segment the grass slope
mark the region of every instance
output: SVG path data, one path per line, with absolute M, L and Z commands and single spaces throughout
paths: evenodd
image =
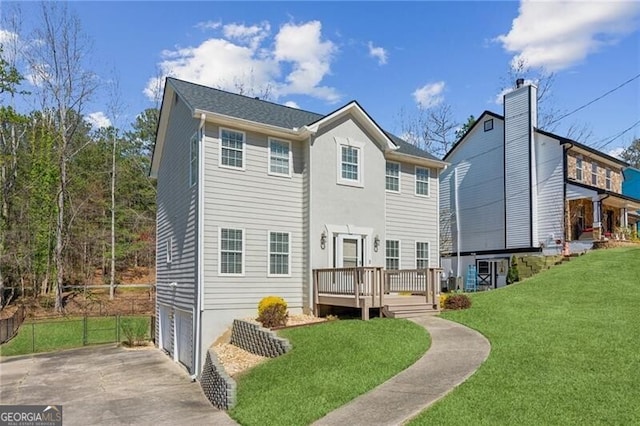
M 260 365 L 238 379 L 238 404 L 229 414 L 242 425 L 306 425 L 371 389 L 414 363 L 426 350 L 430 343 L 429 336 L 423 328 L 407 320 L 395 319 L 373 319 L 369 321 L 349 320 L 332 322 L 282 331 L 280 335 L 289 339 L 293 347 L 289 353 Z
M 491 354 L 475 375 L 439 403 L 421 414 L 412 424 L 416 425 L 429 424 L 508 424 L 529 425 L 552 424 L 640 424 L 640 297 L 640 248 L 595 251 L 538 275 L 522 283 L 501 290 L 473 295 L 473 306 L 470 310 L 446 313 L 443 317 L 462 323 L 483 333 L 492 342 Z

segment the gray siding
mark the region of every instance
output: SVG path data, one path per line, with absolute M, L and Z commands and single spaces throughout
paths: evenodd
M 256 313 L 259 300 L 268 295 L 282 296 L 293 310 L 302 308 L 304 260 L 303 191 L 304 152 L 303 142 L 292 142 L 293 167 L 292 178 L 268 175 L 268 136 L 246 131 L 245 147 L 246 153 L 245 171 L 219 167 L 219 127 L 207 123 L 205 145 L 204 230 L 204 310 L 235 310 Z M 218 237 L 220 228 L 244 229 L 244 276 L 220 276 L 218 269 Z M 268 277 L 268 231 L 290 232 L 290 277 Z
M 457 251 L 456 221 L 459 221 L 461 246 L 459 251 L 473 251 L 505 249 L 504 163 L 504 138 L 502 121 L 494 118 L 494 129 L 485 133 L 482 122 L 467 136 L 467 140 L 458 147 L 446 160 L 452 164 L 441 173 L 440 186 L 440 210 L 443 215 L 450 211 L 451 216 L 450 225 L 451 229 L 450 234 L 452 252 Z M 459 217 L 455 217 L 455 191 L 454 176 L 456 167 L 458 171 L 458 183 Z
M 506 236 L 506 248 L 531 247 L 532 223 L 532 190 L 531 168 L 532 128 L 530 117 L 530 86 L 525 86 L 506 95 L 504 99 L 505 115 L 505 180 Z
M 328 234 L 326 249 L 320 249 L 319 244 L 321 234 L 330 226 L 338 226 L 344 229 L 367 228 L 371 230 L 365 245 L 370 258 L 366 260 L 367 265 L 384 266 L 385 216 L 385 175 L 386 161 L 381 149 L 374 140 L 350 115 L 335 120 L 321 128 L 313 140 L 311 148 L 311 168 L 312 172 L 310 190 L 310 224 L 311 268 L 320 268 L 333 267 L 333 245 L 332 236 Z M 363 187 L 358 187 L 337 184 L 338 169 L 336 137 L 349 138 L 363 144 Z M 372 241 L 375 235 L 379 236 L 381 245 L 376 253 L 372 247 Z
M 193 119 L 188 109 L 182 101 L 178 101 L 173 107 L 169 120 L 165 145 L 158 173 L 157 218 L 157 302 L 192 312 L 195 304 L 197 287 L 197 216 L 198 184 L 189 187 L 189 142 L 191 137 L 198 128 L 198 121 Z M 169 238 L 173 239 L 172 263 L 166 261 L 166 245 Z M 168 285 L 173 282 L 178 283 L 174 288 Z
M 415 165 L 406 163 L 401 165 L 401 171 L 400 192 L 386 191 L 386 240 L 400 240 L 400 269 L 416 269 L 416 254 L 415 245 L 416 241 L 429 242 L 429 259 L 431 267 L 437 267 L 439 263 L 438 230 L 439 217 L 438 206 L 438 173 L 436 169 L 430 169 L 430 197 L 415 196 Z M 381 252 L 385 250 L 384 241 L 381 241 Z
M 536 133 L 536 158 L 538 201 L 538 240 L 546 246 L 553 244 L 553 240 L 563 238 L 564 205 L 563 198 L 563 188 L 564 184 L 563 173 L 563 149 L 557 140 Z

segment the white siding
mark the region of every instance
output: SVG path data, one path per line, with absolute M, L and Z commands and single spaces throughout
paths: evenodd
M 277 295 L 283 297 L 293 311 L 301 309 L 303 297 L 305 242 L 303 224 L 303 198 L 304 142 L 292 142 L 292 178 L 268 175 L 268 136 L 246 131 L 244 170 L 236 170 L 219 166 L 219 128 L 207 123 L 205 142 L 205 163 L 206 177 L 204 193 L 204 310 L 234 310 L 256 313 L 259 300 L 267 295 Z M 220 228 L 244 229 L 244 245 L 243 250 L 244 276 L 218 276 L 218 233 Z M 290 232 L 290 277 L 268 277 L 268 231 Z
M 558 141 L 543 135 L 536 133 L 536 160 L 538 201 L 537 205 L 538 219 L 538 241 L 534 241 L 534 245 L 542 241 L 547 248 L 552 244 L 554 239 L 563 239 L 564 204 L 563 200 L 564 192 L 563 148 Z
M 463 143 L 445 160 L 452 164 L 441 173 L 440 186 L 441 197 L 440 202 L 441 215 L 451 211 L 452 217 L 450 222 L 451 230 L 452 252 L 457 251 L 456 219 L 460 222 L 461 245 L 460 252 L 505 249 L 504 169 L 503 125 L 501 120 L 494 118 L 494 129 L 485 133 L 482 122 L 478 124 Z M 455 217 L 455 192 L 454 171 L 458 168 L 458 181 L 459 217 Z
M 505 184 L 506 234 L 506 248 L 513 248 L 531 247 L 532 234 L 536 231 L 532 228 L 532 195 L 531 164 L 532 146 L 531 142 L 532 130 L 530 115 L 530 86 L 525 86 L 506 95 L 504 99 L 505 115 Z
M 400 240 L 400 269 L 416 269 L 416 254 L 415 241 L 429 242 L 429 259 L 431 267 L 437 267 L 439 263 L 438 230 L 438 219 L 437 202 L 439 193 L 438 186 L 438 173 L 436 169 L 431 169 L 429 182 L 430 192 L 430 197 L 415 196 L 415 166 L 411 164 L 401 164 L 400 188 L 401 193 L 386 191 L 386 240 Z M 385 245 L 381 239 L 380 250 L 384 253 Z

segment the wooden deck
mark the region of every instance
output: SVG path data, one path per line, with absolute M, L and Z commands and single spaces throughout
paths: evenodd
M 362 319 L 369 319 L 369 308 L 380 308 L 381 315 L 393 317 L 404 316 L 410 316 L 428 311 L 435 312 L 439 311 L 439 284 L 441 269 L 435 268 L 408 270 L 386 270 L 381 267 L 358 267 L 356 268 L 337 268 L 317 269 L 313 270 L 314 309 L 317 315 L 319 305 L 336 306 L 358 308 L 362 310 Z

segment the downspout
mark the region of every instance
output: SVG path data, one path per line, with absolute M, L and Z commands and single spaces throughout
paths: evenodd
M 205 119 L 205 115 L 203 112 L 200 117 L 199 127 L 198 166 L 198 206 L 197 210 L 198 218 L 198 234 L 197 236 L 198 246 L 197 289 L 197 302 L 195 308 L 195 317 L 196 321 L 195 334 L 195 347 L 196 353 L 194 365 L 194 372 L 191 377 L 192 381 L 196 380 L 201 369 L 202 358 L 201 349 L 201 336 L 203 304 L 204 278 L 204 243 L 203 239 L 204 219 L 204 147 L 205 134 L 204 131 Z
M 456 229 L 456 246 L 457 256 L 456 277 L 459 278 L 461 277 L 460 268 L 461 268 L 460 249 L 461 242 L 460 227 L 459 202 L 459 197 L 458 174 L 458 170 L 457 165 L 454 170 L 454 178 L 455 200 Z

